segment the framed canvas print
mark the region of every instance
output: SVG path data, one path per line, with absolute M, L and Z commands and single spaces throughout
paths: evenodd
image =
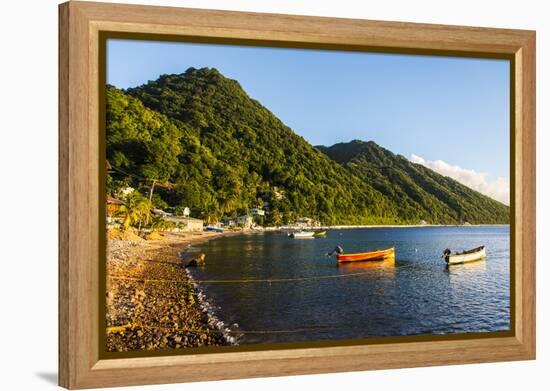
M 60 4 L 60 353 L 60 385 L 69 388 L 82 388 L 531 359 L 535 358 L 535 32 L 528 31 L 80 2 Z

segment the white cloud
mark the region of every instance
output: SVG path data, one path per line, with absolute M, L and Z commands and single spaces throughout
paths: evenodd
M 509 206 L 509 183 L 508 179 L 500 177 L 493 181 L 487 181 L 487 173 L 481 173 L 455 165 L 453 165 L 441 160 L 430 161 L 411 153 L 410 161 L 427 167 L 442 175 L 450 177 L 467 186 L 477 191 L 503 203 Z

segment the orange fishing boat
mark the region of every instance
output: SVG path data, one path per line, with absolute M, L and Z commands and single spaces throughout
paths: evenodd
M 346 262 L 367 261 L 380 261 L 385 260 L 391 258 L 395 256 L 395 252 L 394 248 L 388 248 L 390 249 L 381 250 L 370 252 L 350 254 L 337 254 L 337 261 L 340 263 Z

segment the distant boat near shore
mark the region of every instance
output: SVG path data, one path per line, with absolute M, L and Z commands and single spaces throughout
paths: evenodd
M 297 231 L 289 234 L 290 237 L 293 238 L 313 238 L 315 234 L 315 232 L 313 231 Z
M 217 232 L 222 233 L 224 232 L 224 229 L 212 226 L 208 226 L 204 229 L 207 231 Z

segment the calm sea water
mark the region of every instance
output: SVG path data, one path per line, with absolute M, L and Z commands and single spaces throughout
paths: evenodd
M 428 227 L 424 228 L 380 228 L 332 230 L 324 238 L 304 239 L 291 239 L 280 233 L 252 234 L 216 239 L 196 249 L 206 254 L 207 266 L 192 269 L 192 274 L 199 283 L 213 307 L 216 315 L 229 326 L 235 324 L 239 344 L 247 344 L 365 338 L 373 337 L 498 331 L 510 329 L 509 227 Z M 339 244 L 349 253 L 396 247 L 396 264 L 359 263 L 337 266 L 334 258 L 325 255 Z M 445 247 L 455 251 L 486 245 L 487 260 L 448 268 L 440 256 Z M 298 279 L 293 281 L 264 281 L 278 279 Z M 242 282 L 242 280 L 265 280 L 260 282 Z

